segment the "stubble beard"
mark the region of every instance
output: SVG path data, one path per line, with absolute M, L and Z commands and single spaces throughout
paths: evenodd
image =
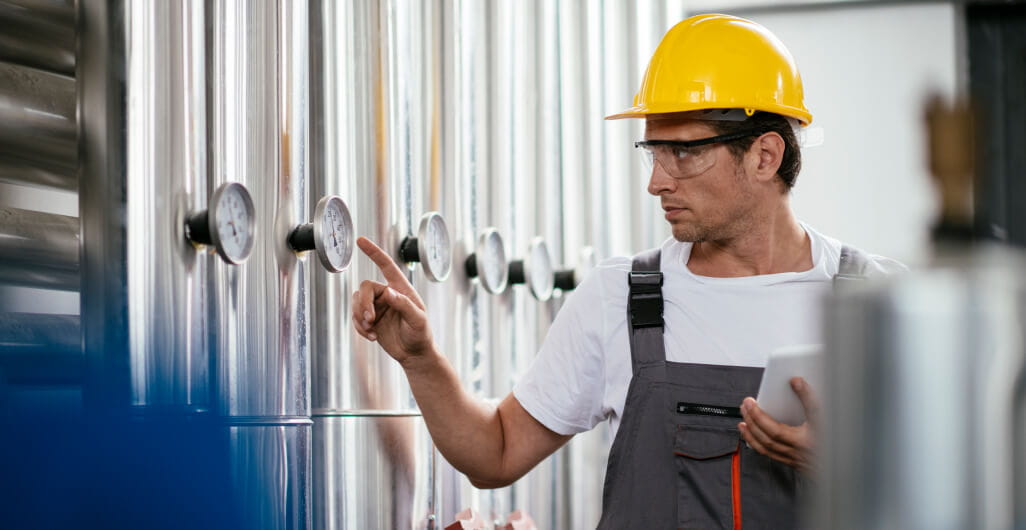
M 700 243 L 712 241 L 725 241 L 734 239 L 741 235 L 751 231 L 754 224 L 755 207 L 752 188 L 746 182 L 742 167 L 737 167 L 735 175 L 739 183 L 739 190 L 720 222 L 714 222 L 699 220 L 678 224 L 671 223 L 671 230 L 674 238 L 681 242 Z

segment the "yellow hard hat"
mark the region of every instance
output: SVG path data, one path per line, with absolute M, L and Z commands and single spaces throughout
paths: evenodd
M 812 122 L 812 115 L 804 105 L 802 81 L 795 61 L 782 42 L 760 24 L 744 19 L 722 14 L 705 14 L 691 17 L 680 22 L 667 32 L 652 57 L 632 107 L 605 119 L 640 118 L 649 115 L 713 109 L 744 109 L 749 116 L 756 111 L 769 112 L 797 119 L 804 126 Z

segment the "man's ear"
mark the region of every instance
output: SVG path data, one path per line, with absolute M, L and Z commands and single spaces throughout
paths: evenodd
M 759 181 L 769 182 L 775 178 L 782 162 L 785 149 L 785 142 L 779 133 L 770 131 L 757 138 L 749 151 L 755 158 L 755 165 L 753 173 Z

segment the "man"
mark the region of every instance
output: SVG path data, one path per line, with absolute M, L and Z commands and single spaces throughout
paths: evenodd
M 798 222 L 789 207 L 789 194 L 801 165 L 795 129 L 812 121 L 803 101 L 801 81 L 790 52 L 766 29 L 745 19 L 707 14 L 686 19 L 667 33 L 652 59 L 633 108 L 608 118 L 645 118 L 645 139 L 637 144 L 652 163 L 648 191 L 660 200 L 674 236 L 659 249 L 601 264 L 568 299 L 556 319 L 538 357 L 512 393 L 495 408 L 476 401 L 460 387 L 459 378 L 432 341 L 422 302 L 392 259 L 363 237 L 358 246 L 382 269 L 388 285 L 366 280 L 354 295 L 354 326 L 363 337 L 376 341 L 402 365 L 438 450 L 477 487 L 500 487 L 512 483 L 574 436 L 608 419 L 616 434 L 609 460 L 600 528 L 741 528 L 794 528 L 796 498 L 815 446 L 812 425 L 790 426 L 773 421 L 753 400 L 769 351 L 781 346 L 819 342 L 819 302 L 846 259 L 846 272 L 859 275 L 896 269 L 896 263 L 852 250 Z M 816 402 L 807 384 L 797 378 L 791 383 L 814 423 Z

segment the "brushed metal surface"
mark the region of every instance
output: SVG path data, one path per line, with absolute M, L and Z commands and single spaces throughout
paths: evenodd
M 204 263 L 183 236 L 185 214 L 204 205 L 206 196 L 205 177 L 206 135 L 203 54 L 204 44 L 202 3 L 194 0 L 154 3 L 138 3 L 115 0 L 85 0 L 78 3 L 79 48 L 90 51 L 77 62 L 82 167 L 79 194 L 82 242 L 82 328 L 90 375 L 86 398 L 93 408 L 150 407 L 194 410 L 210 407 Z
M 313 429 L 313 458 L 316 463 L 313 484 L 314 528 L 335 530 L 377 528 L 440 529 L 449 521 L 439 520 L 437 514 L 434 471 L 437 458 L 422 418 L 414 417 L 315 417 Z
M 311 141 L 312 195 L 337 194 L 346 201 L 354 220 L 355 233 L 370 237 L 387 248 L 386 232 L 390 221 L 387 199 L 393 192 L 385 174 L 383 134 L 386 126 L 380 118 L 385 111 L 382 63 L 382 5 L 378 2 L 316 2 L 311 5 L 312 56 L 311 99 L 312 116 Z M 374 404 L 367 394 L 368 383 L 394 389 L 403 383 L 390 358 L 381 351 L 374 349 L 350 329 L 349 307 L 354 278 L 372 278 L 373 264 L 356 251 L 348 271 L 337 275 L 327 275 L 315 269 L 312 275 L 311 302 L 312 410 L 370 409 L 389 408 L 388 391 L 377 394 L 383 399 Z
M 226 427 L 229 433 L 231 474 L 234 485 L 235 498 L 245 527 L 272 530 L 302 530 L 310 528 L 311 492 L 311 426 L 307 418 L 307 425 L 234 425 Z
M 0 123 L 4 123 L 0 130 L 0 180 L 11 183 L 50 187 L 66 190 L 76 190 L 78 165 L 76 114 L 76 81 L 73 77 L 0 61 Z
M 0 27 L 4 27 L 4 31 L 0 34 L 0 60 L 37 68 L 67 75 L 75 75 L 75 7 L 74 0 L 2 0 L 0 4 Z
M 300 263 L 287 244 L 288 231 L 307 218 L 307 128 L 308 118 L 307 5 L 301 2 L 242 2 L 226 0 L 206 4 L 208 23 L 207 69 L 210 116 L 209 120 L 208 190 L 228 181 L 239 181 L 248 187 L 254 201 L 257 238 L 250 259 L 242 266 L 230 266 L 208 257 L 212 271 L 211 337 L 217 383 L 217 411 L 225 416 L 303 416 L 309 412 L 309 382 L 307 308 L 307 263 Z
M 127 155 L 125 213 L 128 279 L 129 346 L 131 354 L 132 404 L 138 406 L 183 406 L 210 409 L 210 363 L 206 318 L 208 307 L 206 284 L 208 264 L 185 237 L 185 222 L 189 213 L 206 207 L 206 107 L 204 53 L 204 14 L 201 0 L 181 0 L 173 2 L 126 4 L 128 53 L 126 59 Z
M 0 283 L 23 286 L 78 291 L 80 282 L 79 271 L 79 218 L 7 207 L 0 207 Z

